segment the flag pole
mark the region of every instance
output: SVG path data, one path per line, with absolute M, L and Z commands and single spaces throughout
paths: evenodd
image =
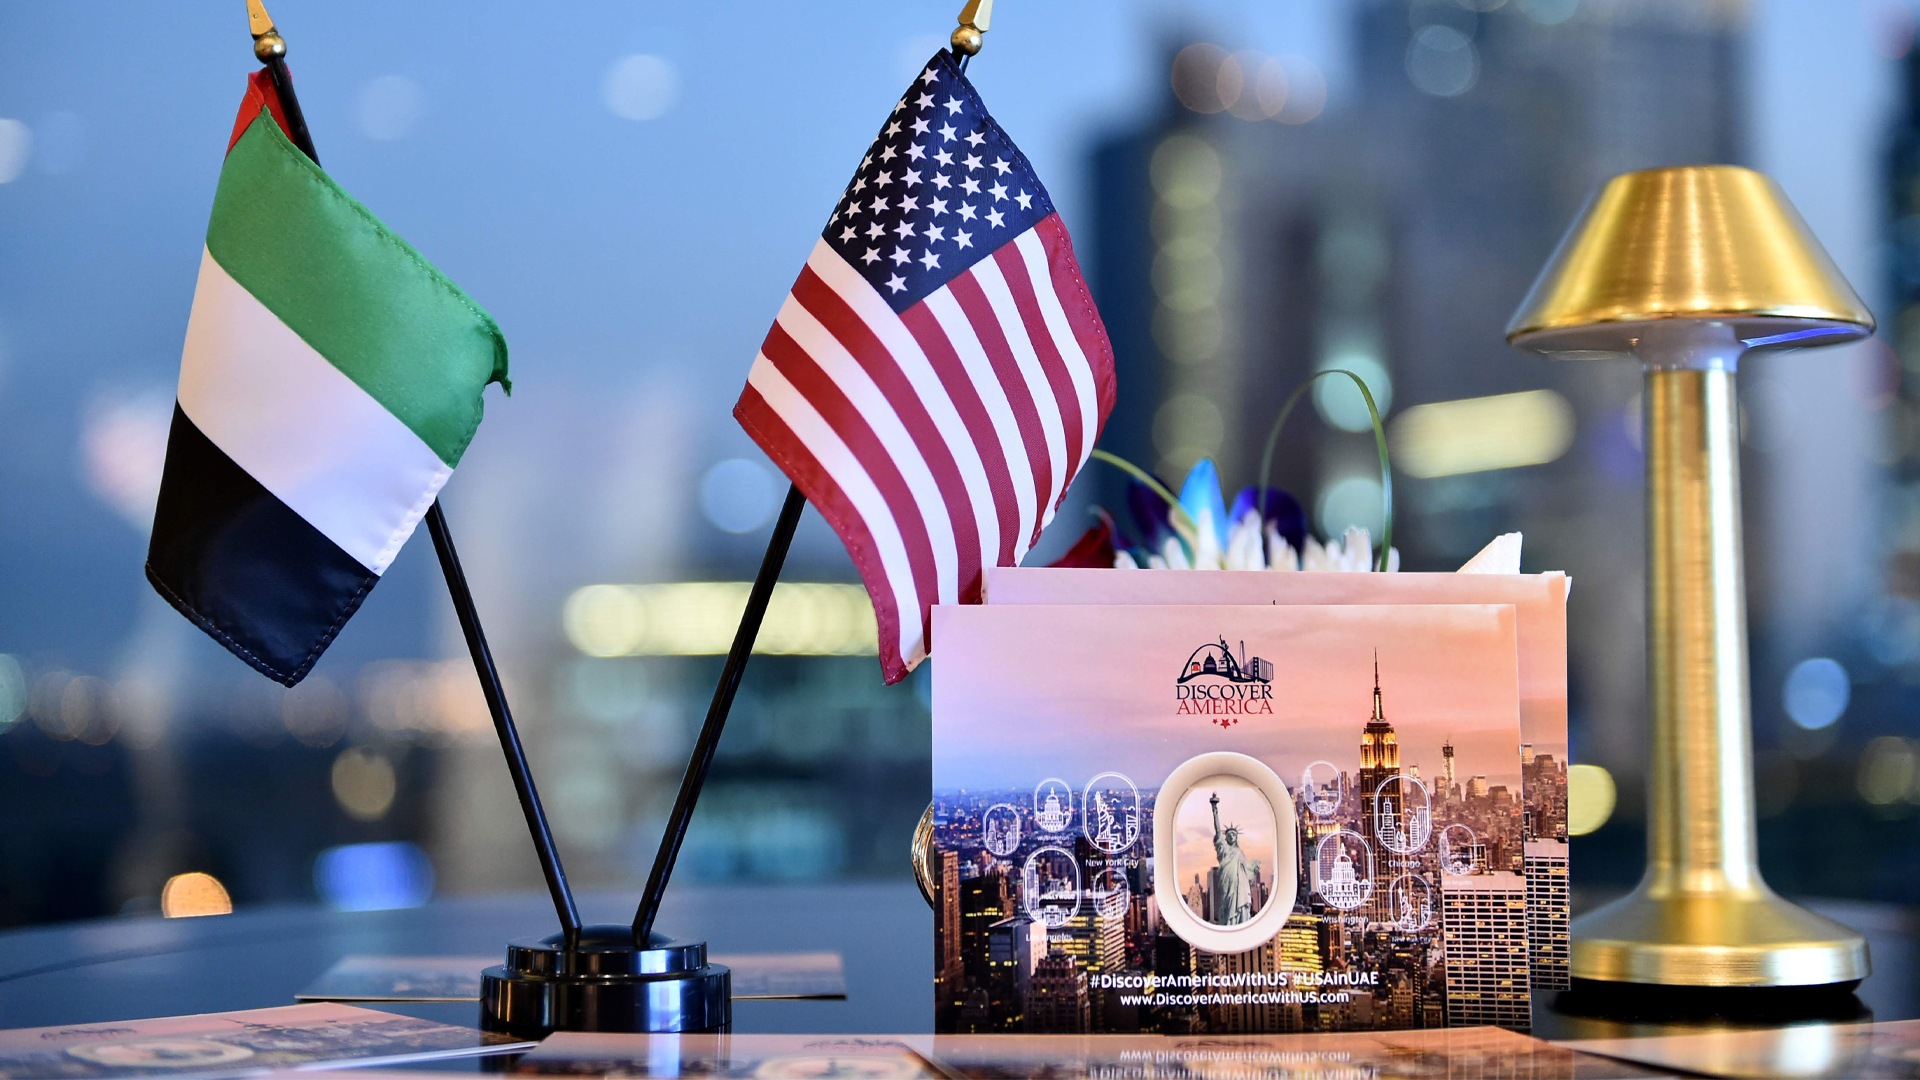
M 633 928 L 636 945 L 644 948 L 649 941 L 658 910 L 768 606 L 806 500 L 796 485 L 791 484 L 722 670 L 706 719 L 697 739 L 635 915 Z M 954 55 L 960 58 L 961 72 L 982 47 L 982 36 L 989 28 L 994 0 L 967 0 L 949 41 Z
M 727 719 L 806 501 L 796 484 L 790 486 L 723 668 L 706 718 L 694 748 L 635 915 L 633 930 L 636 943 L 643 947 L 650 941 L 655 917 Z
M 443 512 L 436 498 L 425 515 L 448 589 L 508 766 L 566 940 L 570 948 L 580 939 L 581 921 L 491 655 Z M 318 159 L 284 60 L 286 45 L 260 0 L 246 0 L 256 56 L 267 69 L 284 113 L 291 141 L 317 165 Z

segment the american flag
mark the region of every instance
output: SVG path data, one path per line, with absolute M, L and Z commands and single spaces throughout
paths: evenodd
M 850 182 L 758 353 L 734 416 L 841 536 L 874 602 L 885 680 L 895 683 L 928 654 L 932 605 L 980 602 L 984 566 L 1017 564 L 1053 516 L 1113 406 L 1114 376 L 1112 349 L 1074 257 L 1069 236 L 1029 163 L 990 115 L 948 52 L 937 53 L 893 110 Z

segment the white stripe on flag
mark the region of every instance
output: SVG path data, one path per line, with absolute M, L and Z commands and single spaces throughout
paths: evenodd
M 963 310 L 946 285 L 925 297 L 923 301 L 960 359 L 969 380 L 978 392 L 999 442 L 1007 465 L 1016 504 L 1019 527 L 1013 539 L 1012 551 L 1016 562 L 1027 552 L 1037 517 L 1033 471 L 1018 424 L 1005 390 Z M 983 565 L 995 565 L 998 554 L 997 550 Z
M 1066 481 L 1067 450 L 1061 412 L 1063 405 L 1056 397 L 1027 332 L 1024 320 L 996 261 L 990 257 L 981 260 L 969 269 L 981 287 L 1026 381 L 1044 431 L 1050 459 L 1052 496 L 1040 510 L 1042 526 L 1050 522 L 1063 495 Z
M 1100 423 L 1091 367 L 1071 327 L 1055 289 L 1044 246 L 1034 230 L 1030 229 L 1016 237 L 1017 250 L 1022 257 L 1047 329 L 1073 382 L 1081 414 L 1082 445 L 1076 459 L 1082 467 L 1086 464 L 1098 435 Z
M 807 399 L 763 354 L 757 355 L 747 381 L 818 462 L 864 522 L 876 548 L 897 614 L 900 654 L 910 666 L 926 651 L 921 613 L 904 539 L 897 523 L 879 490 L 853 453 Z
M 277 498 L 366 568 L 382 574 L 453 471 L 408 427 L 313 348 L 241 286 L 205 250 L 189 319 L 178 391 L 179 407 L 207 438 Z
M 900 417 L 867 372 L 833 335 L 789 293 L 777 317 L 777 323 L 841 390 L 877 437 L 905 481 L 930 539 L 940 603 L 957 603 L 958 570 L 956 537 L 945 502 L 929 467 Z
M 980 545 L 978 566 L 994 566 L 999 555 L 999 523 L 984 462 L 952 400 L 915 338 L 873 286 L 824 241 L 819 241 L 807 264 L 879 339 L 910 382 L 934 423 L 940 439 L 951 451 L 972 509 Z

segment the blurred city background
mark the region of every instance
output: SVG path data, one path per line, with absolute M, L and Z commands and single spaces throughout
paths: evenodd
M 1452 570 L 1498 531 L 1525 532 L 1525 569 L 1569 571 L 1573 760 L 1611 775 L 1618 806 L 1572 847 L 1576 891 L 1626 887 L 1640 868 L 1645 729 L 1639 373 L 1628 363 L 1554 364 L 1505 347 L 1502 326 L 1562 232 L 1599 181 L 1630 168 L 1706 162 L 1746 163 L 1776 176 L 1882 322 L 1880 337 L 1854 348 L 1757 358 L 1742 373 L 1753 682 L 1763 867 L 1783 891 L 1905 901 L 1920 887 L 1920 861 L 1883 858 L 1917 839 L 1920 763 L 1909 718 L 1920 701 L 1920 382 L 1920 201 L 1920 77 L 1910 5 L 1839 0 L 1271 0 L 1075 3 L 1004 0 L 971 78 L 1047 184 L 1073 235 L 1119 355 L 1120 398 L 1102 445 L 1175 481 L 1200 456 L 1216 458 L 1229 491 L 1253 481 L 1265 426 L 1290 388 L 1324 366 L 1361 372 L 1385 410 L 1396 456 L 1396 541 L 1408 570 Z M 728 415 L 757 345 L 873 130 L 950 28 L 959 2 L 653 5 L 275 1 L 315 142 L 331 173 L 496 314 L 513 348 L 514 397 L 490 395 L 488 420 L 443 498 L 571 872 L 582 885 L 638 889 L 784 484 Z M 439 894 L 538 887 L 538 873 L 429 544 L 411 543 L 306 683 L 290 692 L 253 673 L 164 605 L 141 574 L 206 213 L 251 56 L 239 2 L 0 6 L 0 924 L 315 898 L 343 909 L 406 906 Z M 809 511 L 725 741 L 681 863 L 680 881 L 906 877 L 910 829 L 928 799 L 928 671 L 882 686 L 863 592 L 832 532 Z M 1325 535 L 1380 521 L 1379 488 L 1358 396 L 1328 383 L 1283 441 L 1276 472 Z M 1055 557 L 1123 488 L 1091 471 L 1030 562 Z

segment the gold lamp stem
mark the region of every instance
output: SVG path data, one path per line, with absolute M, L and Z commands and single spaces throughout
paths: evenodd
M 1741 987 L 1846 984 L 1869 973 L 1865 941 L 1859 934 L 1779 898 L 1766 885 L 1757 867 L 1739 474 L 1739 418 L 1735 370 L 1745 346 L 1727 323 L 1675 319 L 1650 325 L 1635 350 L 1644 362 L 1647 471 L 1649 704 L 1652 719 L 1647 871 L 1633 894 L 1580 918 L 1572 926 L 1571 974 L 1578 979 L 1704 987 Z
M 1752 781 L 1735 374 L 1731 367 L 1675 368 L 1649 366 L 1645 375 L 1647 470 L 1649 700 L 1652 723 L 1647 881 L 1651 891 L 1661 895 L 1759 889 Z

